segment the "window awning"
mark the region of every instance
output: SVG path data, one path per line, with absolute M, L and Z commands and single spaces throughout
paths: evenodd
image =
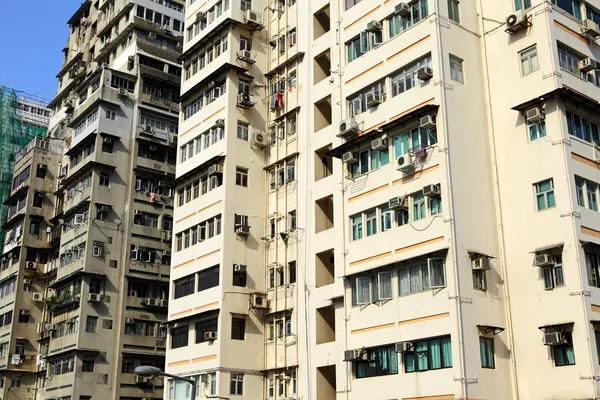
M 550 245 L 537 248 L 532 252 L 529 252 L 535 254 L 545 252 L 552 250 L 562 250 L 563 246 L 564 248 L 564 243 L 559 243 L 551 245 Z
M 547 101 L 556 97 L 561 97 L 577 104 L 577 106 L 586 108 L 593 113 L 600 113 L 600 103 L 594 99 L 587 96 L 567 86 L 564 86 L 551 91 L 512 107 L 512 109 L 521 112 L 523 112 L 534 107 L 538 106 Z
M 493 334 L 494 336 L 500 333 L 506 329 L 504 328 L 495 326 L 487 325 L 477 325 L 477 327 L 480 331 L 481 333 L 486 334 Z
M 563 332 L 568 332 L 573 331 L 574 323 L 575 322 L 567 322 L 563 323 L 555 324 L 541 326 L 537 328 L 539 329 L 545 333 L 556 331 Z

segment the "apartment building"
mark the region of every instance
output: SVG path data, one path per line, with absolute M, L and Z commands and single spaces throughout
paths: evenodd
M 150 399 L 163 397 L 163 380 L 138 378 L 132 372 L 137 365 L 152 365 L 164 368 L 167 308 L 173 204 L 173 192 L 166 187 L 175 176 L 175 162 L 178 128 L 181 67 L 178 61 L 181 50 L 184 4 L 179 1 L 149 1 L 102 0 L 83 2 L 68 21 L 70 32 L 64 51 L 64 63 L 58 74 L 59 89 L 49 106 L 53 112 L 47 141 L 33 143 L 19 160 L 14 179 L 14 190 L 6 203 L 12 211 L 4 227 L 10 240 L 5 248 L 0 284 L 6 314 L 2 318 L 7 331 L 0 346 L 6 363 L 2 399 Z
M 600 227 L 597 223 L 599 137 L 597 117 L 600 80 L 597 70 L 600 4 L 557 0 L 455 1 L 313 1 L 300 5 L 293 1 L 226 0 L 187 3 L 184 36 L 180 135 L 175 185 L 174 232 L 166 371 L 197 378 L 197 398 L 318 399 L 553 399 L 598 397 L 600 331 L 599 272 Z M 169 380 L 166 399 L 189 399 L 189 384 Z

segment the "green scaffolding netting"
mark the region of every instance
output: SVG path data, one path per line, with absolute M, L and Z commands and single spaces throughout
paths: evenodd
M 20 97 L 15 90 L 0 86 L 0 202 L 4 202 L 10 195 L 12 190 L 12 181 L 15 158 L 15 154 L 27 144 L 32 139 L 36 136 L 46 136 L 47 132 L 47 127 L 37 126 L 27 121 L 20 115 L 18 98 Z M 8 212 L 8 207 L 0 203 L 0 225 L 4 224 L 6 220 Z M 0 229 L 0 255 L 3 248 L 5 232 Z

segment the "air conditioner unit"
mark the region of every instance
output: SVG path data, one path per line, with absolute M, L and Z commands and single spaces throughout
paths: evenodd
M 393 197 L 395 198 L 391 198 L 388 202 L 388 205 L 389 209 L 393 210 L 394 209 L 406 209 L 408 208 L 408 204 L 407 197 Z
M 250 306 L 251 308 L 260 309 L 266 309 L 268 308 L 267 301 L 267 296 L 263 294 L 254 293 L 250 295 Z
M 395 352 L 398 353 L 409 353 L 414 351 L 414 343 L 410 342 L 398 342 L 400 343 L 395 343 Z
M 437 126 L 436 125 L 432 115 L 427 115 L 425 116 L 420 118 L 420 127 L 422 128 L 429 129 L 433 129 Z
M 215 331 L 209 331 L 204 333 L 204 339 L 207 340 L 216 340 L 217 338 L 217 332 Z
M 526 117 L 527 121 L 538 122 L 542 122 L 545 118 L 545 117 L 543 113 L 539 107 L 535 107 L 526 111 Z
M 253 61 L 252 52 L 248 50 L 239 50 L 237 53 L 237 57 L 240 59 L 244 60 Z
M 113 139 L 109 137 L 104 137 L 103 140 L 104 143 L 111 144 L 113 143 Z
M 251 101 L 251 96 L 247 93 L 239 93 L 237 96 L 237 104 L 243 106 L 247 107 L 251 107 L 254 106 L 254 102 Z
M 118 95 L 121 96 L 126 96 L 127 94 L 126 90 L 123 88 L 119 88 Z
M 40 198 L 44 198 L 45 197 L 45 193 L 43 192 L 36 192 L 36 196 Z
M 417 75 L 418 79 L 423 80 L 421 81 L 426 81 L 433 78 L 433 69 L 430 67 L 423 67 L 418 70 Z
M 374 20 L 370 22 L 367 25 L 366 31 L 370 32 L 374 32 L 381 31 L 383 27 L 383 23 L 377 20 Z
M 544 335 L 543 342 L 544 340 L 544 345 L 551 346 L 561 345 L 565 343 L 564 337 L 562 333 L 560 332 L 554 332 L 550 333 L 545 333 Z
M 93 248 L 93 257 L 102 257 L 103 253 L 103 246 L 101 245 L 94 245 Z
M 342 159 L 343 163 L 354 164 L 358 162 L 358 158 L 357 158 L 355 153 L 351 152 L 346 152 L 342 155 Z
M 143 211 L 141 210 L 135 209 L 134 211 L 134 215 L 143 215 Z
M 44 328 L 47 331 L 52 331 L 56 330 L 56 324 L 49 323 L 45 323 Z
M 343 138 L 347 138 L 357 133 L 359 129 L 356 120 L 353 118 L 349 118 L 347 119 L 342 121 L 339 126 L 339 132 L 338 136 Z
M 399 170 L 403 172 L 407 172 L 415 169 L 415 162 L 413 158 L 410 154 L 405 154 L 405 155 L 398 157 L 396 162 L 397 170 Z
M 144 127 L 144 131 L 148 133 L 153 133 L 153 127 L 151 125 L 147 125 Z
M 245 18 L 246 24 L 256 27 L 261 25 L 262 23 L 262 18 L 261 14 L 255 11 L 251 10 L 247 10 L 246 13 Z
M 20 310 L 20 315 L 25 316 L 29 316 L 30 314 L 30 310 Z
M 219 164 L 213 164 L 215 165 L 211 165 L 208 170 L 208 174 L 211 175 L 218 173 L 223 173 L 223 166 Z
M 423 195 L 431 198 L 440 196 L 440 185 L 438 184 L 431 184 L 424 187 L 423 188 Z
M 125 319 L 125 323 L 128 324 L 134 324 L 135 322 L 135 318 L 127 317 Z
M 506 32 L 514 33 L 526 27 L 527 25 L 527 16 L 523 10 L 519 10 L 514 13 L 506 17 L 505 21 L 506 27 Z
M 408 4 L 403 2 L 395 6 L 395 14 L 401 16 L 406 16 L 410 14 L 411 12 L 411 6 Z
M 150 151 L 156 151 L 157 149 L 158 148 L 154 145 L 150 145 L 149 148 Z
M 371 90 L 371 91 L 365 94 L 365 99 L 368 107 L 375 107 L 379 105 L 383 102 L 383 97 L 380 93 L 375 93 L 375 90 Z
M 600 28 L 598 24 L 592 20 L 590 19 L 584 19 L 581 27 L 582 33 L 595 37 L 596 37 L 600 36 Z
M 578 67 L 581 72 L 588 72 L 594 70 L 598 68 L 597 62 L 594 60 L 588 57 L 578 61 Z
M 74 219 L 74 221 L 75 225 L 83 224 L 84 216 L 83 214 L 75 214 Z
M 88 293 L 87 300 L 88 302 L 93 303 L 100 302 L 101 300 L 101 295 L 96 293 Z
M 206 21 L 206 13 L 202 11 L 199 11 L 196 15 L 196 22 Z
M 233 267 L 234 272 L 244 272 L 244 274 L 247 270 L 247 269 L 246 265 L 236 264 L 234 264 Z
M 148 38 L 151 39 L 155 39 L 156 37 L 156 32 L 149 32 L 148 34 Z
M 158 187 L 164 187 L 166 184 L 166 182 L 164 181 L 158 181 L 157 184 Z
M 32 261 L 28 261 L 26 264 L 26 268 L 29 269 L 37 269 L 38 267 L 37 263 L 36 263 Z
M 99 205 L 99 210 L 102 212 L 108 212 L 110 208 L 109 206 L 105 205 L 101 205 L 100 207 Z
M 170 302 L 166 299 L 162 299 L 158 301 L 158 305 L 162 307 L 168 307 L 168 302 Z
M 490 261 L 487 257 L 481 257 L 483 258 L 479 258 L 472 260 L 472 269 L 475 271 L 480 271 L 491 270 Z
M 43 294 L 39 292 L 33 292 L 31 295 L 31 301 L 36 302 L 41 302 L 43 299 Z
M 236 226 L 235 233 L 240 236 L 248 236 L 249 234 L 250 226 L 248 225 L 238 225 L 240 226 Z
M 149 306 L 157 306 L 158 304 L 158 303 L 157 299 L 153 298 L 146 298 L 145 300 L 145 304 Z
M 262 133 L 255 133 L 252 135 L 252 139 L 251 144 L 257 147 L 262 148 L 266 147 L 268 143 L 266 135 Z
M 553 256 L 549 254 L 536 254 L 534 262 L 534 266 L 544 267 L 545 266 L 550 266 L 555 264 Z
M 135 383 L 147 383 L 148 381 L 148 379 L 149 378 L 136 375 L 135 378 Z
M 388 148 L 388 146 L 387 139 L 383 138 L 378 138 L 371 141 L 371 148 L 374 150 L 387 150 Z
M 344 361 L 349 362 L 355 361 L 362 360 L 366 359 L 367 353 L 361 349 L 355 349 L 351 350 L 348 350 L 344 351 Z
M 217 119 L 215 122 L 215 127 L 223 128 L 225 125 L 225 120 L 223 119 Z
M 73 246 L 69 249 L 73 252 L 78 252 L 79 248 L 79 246 Z

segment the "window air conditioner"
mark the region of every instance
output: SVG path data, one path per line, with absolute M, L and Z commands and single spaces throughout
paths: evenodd
M 536 254 L 534 262 L 534 266 L 544 267 L 545 266 L 550 266 L 555 264 L 553 256 L 549 254 Z
M 344 351 L 344 361 L 349 362 L 361 360 L 365 360 L 367 355 L 363 350 L 364 349 L 351 349 L 353 350 L 348 350 Z
M 358 162 L 358 160 L 354 152 L 347 152 L 342 155 L 342 159 L 343 163 L 354 164 Z
M 393 197 L 395 198 L 391 198 L 388 202 L 388 207 L 391 209 L 406 209 L 408 208 L 408 204 L 407 197 Z
M 217 338 L 217 332 L 215 331 L 208 331 L 204 333 L 204 339 L 207 340 L 216 340 Z
M 246 24 L 247 24 L 253 27 L 256 27 L 261 25 L 261 14 L 255 11 L 251 10 L 247 10 L 246 12 L 245 19 Z
M 544 336 L 544 345 L 549 346 L 554 346 L 564 344 L 565 342 L 563 334 L 560 332 L 554 332 L 550 333 L 545 333 Z
M 215 122 L 215 127 L 223 128 L 225 125 L 225 120 L 223 119 L 217 119 Z
M 545 117 L 542 111 L 539 107 L 535 107 L 526 111 L 526 117 L 527 121 L 539 122 L 544 120 L 546 118 Z
M 371 141 L 371 148 L 374 150 L 384 150 L 388 149 L 388 145 L 387 138 L 378 138 Z
M 433 78 L 433 71 L 431 67 L 423 67 L 418 70 L 417 75 L 418 79 L 423 80 L 421 81 L 426 81 Z
M 211 165 L 208 170 L 208 174 L 211 175 L 218 173 L 223 173 L 223 166 L 218 164 L 213 164 L 215 165 Z
M 206 21 L 206 13 L 202 11 L 201 11 L 196 14 L 196 22 Z
M 578 67 L 581 72 L 588 72 L 594 70 L 598 68 L 597 62 L 594 60 L 588 57 L 578 61 Z
M 234 272 L 246 272 L 247 268 L 245 265 L 238 264 L 234 264 L 233 267 Z
M 395 352 L 398 353 L 409 353 L 414 351 L 414 344 L 411 342 L 398 342 L 400 343 L 395 343 Z
M 431 184 L 424 187 L 423 188 L 423 192 L 424 196 L 431 198 L 440 196 L 440 185 L 436 184 Z
M 374 32 L 381 31 L 383 27 L 382 21 L 374 20 L 367 24 L 367 28 L 366 31 L 370 32 Z
M 410 14 L 411 12 L 411 6 L 406 3 L 402 2 L 395 7 L 395 14 L 401 16 L 406 16 Z
M 481 271 L 490 270 L 491 268 L 489 259 L 485 257 L 481 258 L 479 258 L 472 260 L 472 269 L 475 271 Z
M 368 107 L 375 107 L 379 105 L 383 102 L 383 97 L 380 93 L 375 91 L 376 90 L 371 90 L 371 91 L 365 94 L 365 99 Z
M 88 302 L 93 303 L 100 302 L 101 300 L 101 295 L 96 293 L 88 293 L 87 300 Z
M 423 128 L 429 129 L 433 129 L 437 126 L 436 125 L 432 115 L 427 115 L 425 116 L 420 118 L 420 127 Z
M 592 20 L 590 19 L 584 19 L 581 28 L 583 34 L 586 34 L 591 36 L 596 37 L 600 36 L 600 28 L 598 24 Z
M 100 211 L 103 212 L 108 212 L 110 208 L 109 206 L 105 205 L 101 205 L 99 208 Z
M 358 125 L 355 119 L 353 118 L 349 118 L 347 119 L 342 121 L 339 126 L 339 132 L 338 137 L 347 138 L 352 136 L 357 133 L 358 133 Z

